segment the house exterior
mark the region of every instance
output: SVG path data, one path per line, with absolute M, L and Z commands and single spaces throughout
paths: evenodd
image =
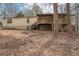
M 52 30 L 52 32 L 54 27 L 52 26 L 54 25 L 53 22 L 53 14 L 37 14 L 37 16 L 27 17 L 21 17 L 17 18 L 19 17 L 9 18 L 3 18 L 3 20 L 1 22 L 2 26 L 1 24 L 2 29 L 32 29 L 32 25 L 34 25 L 33 29 L 34 28 L 36 28 L 38 30 Z M 59 25 L 60 31 L 66 26 L 68 22 L 67 21 L 67 16 L 64 12 L 63 14 L 58 14 L 59 18 Z M 75 20 L 75 16 L 73 15 L 71 15 L 71 24 L 75 26 L 76 25 Z
M 41 30 L 53 30 L 53 24 L 54 26 L 53 21 L 53 14 L 37 14 L 38 20 L 37 18 L 38 25 L 38 29 Z M 67 21 L 67 14 L 63 13 L 62 14 L 58 14 L 59 18 L 59 25 L 60 31 L 66 26 L 68 22 Z M 73 18 L 72 14 L 71 16 L 71 24 L 74 24 L 72 22 Z
M 8 28 L 6 29 L 31 29 L 31 25 L 33 25 L 36 21 L 37 23 L 37 17 L 18 17 L 20 18 L 15 17 L 13 18 L 3 18 L 2 23 L 2 28 L 4 29 Z

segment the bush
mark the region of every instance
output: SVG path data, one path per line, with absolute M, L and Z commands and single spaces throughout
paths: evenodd
M 31 29 L 34 30 L 36 30 L 38 25 L 37 25 L 36 21 L 35 23 L 31 25 Z

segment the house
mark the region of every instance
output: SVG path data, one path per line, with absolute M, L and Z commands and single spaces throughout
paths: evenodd
M 37 22 L 38 22 L 38 28 L 39 30 L 53 30 L 53 25 L 55 24 L 53 23 L 53 14 L 37 14 L 37 17 L 38 17 Z M 60 28 L 60 32 L 67 25 L 68 22 L 67 22 L 67 15 L 65 13 L 62 13 L 62 14 L 58 14 L 59 17 L 59 28 Z M 73 18 L 71 17 L 71 18 Z M 72 16 L 72 15 L 71 15 Z M 73 19 L 72 20 L 73 20 Z
M 31 25 L 33 25 L 36 21 L 37 23 L 37 17 L 33 16 L 31 17 L 21 17 L 17 18 L 19 17 L 7 18 L 3 18 L 2 23 L 2 29 L 31 29 Z
M 1 25 L 2 23 L 1 27 L 4 29 L 7 29 L 5 28 L 10 29 L 33 29 L 44 30 L 53 30 L 54 27 L 52 26 L 54 25 L 53 22 L 53 14 L 37 14 L 37 16 L 27 17 L 18 17 L 20 18 L 16 17 L 10 18 L 5 18 L 0 22 L 2 22 Z M 59 25 L 60 31 L 66 26 L 68 22 L 67 21 L 67 16 L 64 12 L 63 14 L 58 14 L 59 18 Z M 71 15 L 71 21 L 72 19 L 71 24 L 74 25 L 74 23 L 73 19 L 75 19 L 74 15 Z M 32 27 L 32 25 L 34 25 L 33 28 Z

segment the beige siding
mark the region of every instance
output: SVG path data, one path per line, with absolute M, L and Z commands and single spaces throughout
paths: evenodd
M 33 23 L 37 22 L 37 18 L 30 18 L 30 25 L 35 24 Z
M 17 28 L 26 29 L 26 28 L 29 24 L 30 27 L 33 23 L 37 22 L 37 18 L 29 18 L 29 23 L 27 23 L 27 18 L 13 18 L 12 21 L 11 25 L 13 28 Z M 8 26 L 7 19 L 3 19 L 2 22 L 3 28 L 9 27 Z
M 2 26 L 3 28 L 7 26 L 7 19 L 3 19 L 2 22 Z

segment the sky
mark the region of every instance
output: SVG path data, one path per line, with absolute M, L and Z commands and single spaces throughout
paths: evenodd
M 17 9 L 17 10 L 21 11 L 25 9 L 32 9 L 33 3 L 23 3 L 25 4 L 21 3 L 19 3 L 15 4 L 15 5 Z M 42 8 L 42 11 L 45 12 L 52 12 L 53 8 L 53 6 L 49 8 L 49 5 L 46 3 L 40 3 L 36 4 L 41 7 L 39 8 Z
M 16 8 L 17 12 L 22 11 L 28 9 L 32 9 L 34 3 L 13 3 L 14 8 Z M 43 13 L 53 13 L 53 5 L 51 5 L 51 8 L 48 3 L 37 3 L 38 6 L 42 9 Z M 2 4 L 1 6 L 0 4 L 1 8 L 0 10 L 5 8 L 6 7 Z M 9 5 L 7 8 L 10 7 Z M 10 4 L 10 3 L 9 2 L 9 4 Z M 2 6 L 3 6 L 3 7 L 2 8 Z
M 25 10 L 31 10 L 33 6 L 34 3 L 13 3 L 13 4 L 13 6 L 16 10 L 18 12 Z M 37 3 L 38 6 L 42 9 L 43 13 L 53 13 L 53 5 L 51 5 L 51 8 L 48 3 Z M 0 16 L 5 7 L 4 3 L 3 3 L 1 4 L 0 5 Z M 12 5 L 9 4 L 12 4 L 12 3 L 8 3 L 7 6 L 8 4 L 7 8 L 8 8 Z M 65 11 L 62 9 L 64 8 L 59 9 L 61 10 L 61 12 Z M 64 3 L 62 3 L 63 5 L 64 7 Z
M 50 6 L 48 3 L 37 3 L 38 6 L 42 9 L 43 13 L 53 13 L 53 5 Z M 33 3 L 19 3 L 15 4 L 17 10 L 20 11 L 21 11 L 25 9 L 32 9 Z M 60 3 L 63 5 L 64 7 L 64 3 Z M 63 8 L 61 8 L 62 10 L 60 11 L 63 11 Z
M 14 9 L 16 9 L 16 12 L 19 12 L 24 10 L 31 10 L 33 6 L 34 3 L 7 3 L 8 4 L 2 3 L 2 4 L 0 4 L 0 16 L 4 10 L 5 8 L 5 5 L 7 5 L 7 7 L 6 7 L 6 11 L 8 8 L 11 8 L 11 6 L 13 6 Z M 53 6 L 49 7 L 49 4 L 48 3 L 37 3 L 37 4 L 42 9 L 43 13 L 52 13 L 53 12 Z M 10 11 L 7 12 L 10 13 Z M 1 18 L 1 15 L 0 18 Z M 12 4 L 14 4 L 12 5 Z M 13 14 L 14 12 L 12 14 Z M 2 16 L 3 17 L 3 16 Z

